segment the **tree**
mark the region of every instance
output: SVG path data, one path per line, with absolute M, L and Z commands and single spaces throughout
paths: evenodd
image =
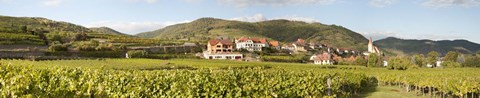
M 458 58 L 459 54 L 458 52 L 450 51 L 444 56 L 444 60 L 447 61 L 456 62 Z
M 462 66 L 467 67 L 480 67 L 480 56 L 467 56 L 464 63 L 463 62 Z
M 67 45 L 59 44 L 59 42 L 53 42 L 55 43 L 51 43 L 53 44 L 48 47 L 48 51 L 53 52 L 64 51 L 68 51 L 68 49 Z
M 436 62 L 439 55 L 439 53 L 435 51 L 432 51 L 428 53 L 427 56 L 427 64 L 435 64 L 435 62 Z
M 355 65 L 367 66 L 365 65 L 367 65 L 367 61 L 364 57 L 358 56 L 360 57 L 357 57 L 355 61 Z
M 374 67 L 378 65 L 380 60 L 379 61 L 379 56 L 377 54 L 373 53 L 368 56 L 368 60 L 367 67 Z
M 27 26 L 24 25 L 20 27 L 20 28 L 22 32 L 23 33 L 27 33 Z
M 64 43 L 64 41 L 63 41 L 61 36 L 57 34 L 52 35 L 50 37 L 50 41 L 55 42 L 53 41 L 57 41 L 61 43 Z
M 426 61 L 424 55 L 422 54 L 415 54 L 417 55 L 413 55 L 415 56 L 413 57 L 415 65 L 417 65 L 419 67 L 425 66 L 426 65 Z
M 415 64 L 411 62 L 412 61 L 408 58 L 404 57 L 393 57 L 388 60 L 389 64 L 390 65 L 386 68 L 390 69 L 401 70 L 405 70 L 411 68 L 415 68 L 418 66 L 415 66 Z
M 79 33 L 75 34 L 75 35 L 73 39 L 75 41 L 83 41 L 88 39 L 88 37 L 86 33 Z

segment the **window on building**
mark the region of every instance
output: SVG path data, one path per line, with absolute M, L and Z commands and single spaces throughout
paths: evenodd
M 235 56 L 235 59 L 241 59 L 243 57 L 239 56 Z

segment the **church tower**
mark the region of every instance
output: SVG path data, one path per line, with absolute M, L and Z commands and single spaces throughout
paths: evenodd
M 374 46 L 373 45 L 372 38 L 370 37 L 368 45 L 368 52 L 371 53 L 375 53 Z

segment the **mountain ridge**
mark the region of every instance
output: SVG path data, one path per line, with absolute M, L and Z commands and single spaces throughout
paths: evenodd
M 437 40 L 437 41 L 426 39 L 404 39 L 393 37 L 387 37 L 387 38 L 375 41 L 374 43 L 381 48 L 388 50 L 400 51 L 408 55 L 415 54 L 426 54 L 431 51 L 436 51 L 442 54 L 443 55 L 450 51 L 455 51 L 466 54 L 470 54 L 475 53 L 480 50 L 480 44 L 463 39 L 447 40 Z
M 312 42 L 321 43 L 340 48 L 351 48 L 361 50 L 365 50 L 368 40 L 362 35 L 341 26 L 333 25 L 327 25 L 319 23 L 308 23 L 301 21 L 292 21 L 283 19 L 277 20 L 272 20 L 257 22 L 248 22 L 220 19 L 207 17 L 209 18 L 200 18 L 191 22 L 172 25 L 164 28 L 152 31 L 140 33 L 135 36 L 146 38 L 169 39 L 180 39 L 203 42 L 218 36 L 226 36 L 231 38 L 246 37 L 263 37 L 272 40 L 276 40 L 285 43 L 293 42 L 300 38 Z
M 122 33 L 120 32 L 111 28 L 103 26 L 104 27 L 90 27 L 89 29 L 95 32 L 106 34 L 119 35 L 128 35 L 124 33 Z

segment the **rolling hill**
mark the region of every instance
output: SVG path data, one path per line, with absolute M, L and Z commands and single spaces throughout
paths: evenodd
M 0 32 L 9 33 L 16 33 L 30 31 L 37 31 L 39 30 L 51 32 L 66 32 L 81 33 L 85 33 L 92 32 L 91 30 L 85 27 L 78 25 L 66 22 L 58 21 L 56 21 L 44 18 L 38 17 L 18 17 L 4 16 L 0 16 Z
M 330 46 L 344 48 L 349 48 L 361 50 L 365 50 L 368 40 L 362 35 L 341 26 L 333 25 L 327 25 L 319 23 L 307 23 L 299 21 L 279 20 L 272 20 L 252 23 L 248 22 L 235 21 L 212 18 L 201 18 L 191 22 L 173 25 L 158 30 L 137 34 L 137 36 L 145 38 L 151 38 L 175 40 L 177 39 L 184 40 L 203 42 L 215 37 L 220 36 L 232 38 L 245 37 L 263 37 L 272 40 L 277 40 L 281 42 L 286 43 L 295 41 L 299 38 L 301 38 L 311 42 L 316 42 L 329 45 Z
M 15 45 L 19 44 L 26 45 L 45 45 L 54 40 L 72 40 L 76 35 L 81 34 L 85 34 L 98 36 L 121 35 L 126 35 L 116 31 L 112 29 L 103 27 L 90 29 L 82 26 L 71 23 L 60 21 L 51 20 L 46 18 L 36 17 L 23 17 L 1 16 L 0 14 L 0 37 L 0 45 Z
M 2 36 L 0 39 L 0 45 L 16 45 L 20 44 L 27 45 L 45 45 L 49 42 L 48 39 L 48 35 L 51 33 L 69 33 L 73 34 L 78 33 L 86 33 L 91 32 L 91 30 L 82 26 L 70 23 L 52 20 L 44 18 L 36 17 L 18 17 L 4 16 L 0 16 L 0 36 Z
M 442 40 L 438 41 L 426 40 L 421 40 L 401 39 L 393 37 L 387 37 L 389 38 L 382 39 L 374 42 L 377 46 L 383 49 L 391 51 L 396 51 L 397 53 L 410 55 L 413 54 L 426 54 L 431 51 L 436 51 L 444 55 L 448 52 L 451 51 L 456 51 L 462 53 L 468 54 L 475 53 L 480 50 L 480 44 L 475 43 L 465 40 Z
M 91 28 L 88 28 L 94 32 L 102 33 L 105 34 L 120 35 L 127 35 L 123 33 L 122 33 L 110 28 L 106 27 L 95 27 Z

